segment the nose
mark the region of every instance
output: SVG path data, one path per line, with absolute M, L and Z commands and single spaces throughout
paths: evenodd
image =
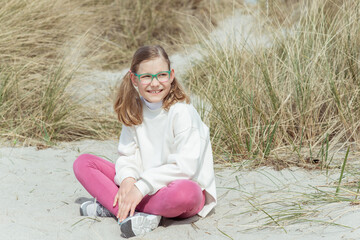
M 155 77 L 154 76 L 153 80 L 152 80 L 150 85 L 153 87 L 155 87 L 159 85 L 160 85 L 160 84 L 157 78 Z

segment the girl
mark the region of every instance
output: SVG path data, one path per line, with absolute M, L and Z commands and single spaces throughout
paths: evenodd
M 208 127 L 203 123 L 194 107 L 189 104 L 189 98 L 176 80 L 174 71 L 170 66 L 170 61 L 167 54 L 163 48 L 157 45 L 140 47 L 134 54 L 130 69 L 123 79 L 117 94 L 114 108 L 119 120 L 123 125 L 118 148 L 119 156 L 115 164 L 90 154 L 82 154 L 75 160 L 73 168 L 76 177 L 85 188 L 97 201 L 89 201 L 82 204 L 80 208 L 81 215 L 90 216 L 117 216 L 123 236 L 130 237 L 150 231 L 157 227 L 162 216 L 169 218 L 187 218 L 197 214 L 204 217 L 216 206 L 216 193 L 212 154 Z

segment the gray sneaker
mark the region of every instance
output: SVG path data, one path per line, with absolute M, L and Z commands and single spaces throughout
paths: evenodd
M 120 229 L 123 236 L 124 237 L 129 238 L 135 236 L 144 234 L 153 230 L 158 227 L 159 224 L 161 219 L 161 216 L 157 215 L 153 215 L 140 212 L 136 212 L 133 216 L 127 218 L 119 224 L 120 224 Z
M 82 203 L 80 207 L 80 215 L 83 216 L 90 216 L 109 217 L 115 217 L 110 211 L 103 206 L 97 201 L 87 201 L 83 203 Z

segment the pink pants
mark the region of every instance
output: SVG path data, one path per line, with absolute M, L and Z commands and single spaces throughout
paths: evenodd
M 152 195 L 146 195 L 138 205 L 136 208 L 137 211 L 152 214 L 159 215 L 170 218 L 178 217 L 181 218 L 187 218 L 195 215 L 203 208 L 205 201 L 205 195 L 198 184 L 190 180 L 177 180 L 172 182 L 167 186 L 161 189 Z M 114 198 L 119 188 L 114 182 L 115 172 L 115 164 L 94 155 L 88 154 L 81 154 L 75 161 L 73 165 L 73 169 L 76 177 L 86 190 L 102 204 L 107 209 L 116 216 L 119 206 L 113 207 Z

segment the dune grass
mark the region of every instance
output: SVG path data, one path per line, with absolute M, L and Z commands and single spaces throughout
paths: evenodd
M 66 42 L 80 34 L 79 30 L 84 22 L 85 14 L 78 10 L 79 6 L 69 1 L 60 2 L 43 0 L 34 2 L 13 0 L 7 2 L 0 10 L 1 33 L 0 38 L 0 97 L 1 101 L 0 110 L 0 132 L 2 139 L 6 138 L 18 140 L 27 143 L 33 142 L 38 143 L 52 144 L 54 140 L 72 140 L 87 137 L 100 137 L 104 135 L 103 127 L 96 118 L 102 119 L 87 109 L 82 108 L 74 102 L 66 90 L 69 83 L 72 79 L 77 67 L 75 63 L 70 66 L 64 62 L 63 47 Z M 74 22 L 75 18 L 83 19 L 84 21 Z
M 291 26 L 295 21 L 299 20 L 299 16 L 301 3 L 304 3 L 304 0 L 259 0 L 259 5 L 261 10 L 263 14 L 267 19 L 270 24 L 276 27 L 280 25 L 283 26 Z
M 118 69 L 119 64 L 129 63 L 134 52 L 139 46 L 150 44 L 160 44 L 170 51 L 178 49 L 181 44 L 188 44 L 193 42 L 195 38 L 190 28 L 196 26 L 201 26 L 207 29 L 215 25 L 218 20 L 232 7 L 232 0 L 223 1 L 189 0 L 177 0 L 173 1 L 165 0 L 156 1 L 152 0 L 148 1 L 129 1 L 131 0 L 121 1 L 117 0 L 104 7 L 105 9 L 100 12 L 101 16 L 101 21 L 99 32 L 100 43 L 96 40 L 98 52 L 93 60 L 95 64 L 103 64 L 103 68 Z
M 133 53 L 140 45 L 160 43 L 170 50 L 176 49 L 179 43 L 189 43 L 194 41 L 189 26 L 200 24 L 210 26 L 216 22 L 216 13 L 231 1 L 147 1 L 113 0 L 99 1 L 95 0 L 55 1 L 46 0 L 32 1 L 10 0 L 5 2 L 0 9 L 0 135 L 2 139 L 12 139 L 16 141 L 51 144 L 55 141 L 68 141 L 89 138 L 103 139 L 118 136 L 120 127 L 114 114 L 104 116 L 94 107 L 81 105 L 72 97 L 79 89 L 73 89 L 71 82 L 76 81 L 78 69 L 119 69 L 131 59 Z
M 298 164 L 305 161 L 306 155 L 312 157 L 319 154 L 311 151 L 319 148 L 333 150 L 337 142 L 360 144 L 360 110 L 359 106 L 360 76 L 360 27 L 360 3 L 356 1 L 303 1 L 298 23 L 276 35 L 272 46 L 253 48 L 231 42 L 221 46 L 208 40 L 204 46 L 204 61 L 197 63 L 188 74 L 188 85 L 194 93 L 198 95 L 211 105 L 211 110 L 208 114 L 214 149 L 219 156 L 229 155 L 231 159 L 254 159 L 258 163 L 266 163 L 276 159 L 276 164 Z M 279 158 L 275 153 L 284 150 L 298 154 L 293 158 L 288 154 Z M 323 154 L 323 159 L 331 160 Z M 305 155 L 303 149 L 308 151 Z
M 219 187 L 219 191 L 224 194 L 219 196 L 219 202 L 227 195 L 234 198 L 232 203 L 235 208 L 223 218 L 236 219 L 240 222 L 237 226 L 241 232 L 252 231 L 257 231 L 260 229 L 278 229 L 286 233 L 291 232 L 295 229 L 303 229 L 310 225 L 315 228 L 321 225 L 325 227 L 332 226 L 342 228 L 354 229 L 354 225 L 349 222 L 344 222 L 342 217 L 355 210 L 351 206 L 360 204 L 359 197 L 359 166 L 354 164 L 348 165 L 349 148 L 336 157 L 341 164 L 341 169 L 331 169 L 327 172 L 319 170 L 313 171 L 306 171 L 298 168 L 284 169 L 280 172 L 268 167 L 262 167 L 259 169 L 253 169 L 249 171 L 248 166 L 240 170 L 235 170 L 231 173 L 226 175 L 235 175 L 235 179 L 238 184 L 234 184 L 235 180 L 228 186 Z M 253 177 L 256 177 L 257 181 L 253 185 Z M 244 223 L 240 219 L 248 219 Z M 357 157 L 352 157 L 352 161 Z

